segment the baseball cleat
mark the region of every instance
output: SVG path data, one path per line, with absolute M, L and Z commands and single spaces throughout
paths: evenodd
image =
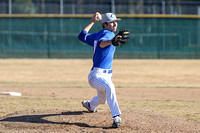
M 84 108 L 85 106 L 86 110 L 87 108 L 90 113 L 94 113 L 97 112 L 96 108 L 92 110 L 90 107 L 90 102 L 88 101 L 83 101 L 82 104 Z
M 113 118 L 113 123 L 112 127 L 115 128 L 117 128 L 121 126 L 121 118 L 118 116 L 117 116 Z

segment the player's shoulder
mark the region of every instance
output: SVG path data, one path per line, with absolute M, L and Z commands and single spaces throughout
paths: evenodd
M 106 33 L 110 34 L 114 33 L 110 31 L 105 29 L 103 29 L 98 32 L 100 33 Z
M 116 35 L 114 33 L 108 30 L 102 29 L 104 30 L 99 31 L 99 34 L 106 36 L 111 36 Z

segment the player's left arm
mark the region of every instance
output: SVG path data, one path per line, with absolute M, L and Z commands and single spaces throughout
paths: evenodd
M 103 48 L 107 46 L 112 44 L 112 41 L 110 40 L 106 41 L 101 41 L 99 45 L 102 49 Z
M 109 40 L 105 41 L 101 41 L 99 45 L 102 49 L 103 48 L 107 46 L 112 44 L 112 40 Z M 117 38 L 121 38 L 123 36 L 118 35 L 115 39 L 117 40 Z

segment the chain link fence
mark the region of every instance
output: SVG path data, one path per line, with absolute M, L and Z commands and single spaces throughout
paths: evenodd
M 86 0 L 1 0 L 0 3 L 0 14 L 92 14 L 96 12 L 97 11 L 101 13 L 112 12 L 118 14 L 175 14 L 173 15 L 182 14 L 187 14 L 200 15 L 200 1 L 198 0 L 122 0 Z
M 0 58 L 92 58 L 92 54 L 93 49 L 86 44 L 83 43 L 78 40 L 78 35 L 80 32 L 90 20 L 92 18 L 73 18 L 67 17 L 45 18 L 38 18 L 28 17 L 24 18 L 16 17 L 9 17 L 7 18 L 1 18 L 0 25 Z M 127 44 L 123 48 L 117 47 L 115 58 L 135 58 L 140 59 L 144 58 L 149 59 L 166 59 L 170 58 L 179 59 L 200 59 L 200 37 L 199 39 L 200 31 L 200 24 L 198 18 L 188 19 L 190 18 L 129 18 L 119 17 L 123 20 L 118 22 L 118 30 L 126 28 L 130 30 L 131 32 L 130 38 Z M 103 28 L 102 27 L 101 23 L 96 23 L 90 31 L 91 34 Z

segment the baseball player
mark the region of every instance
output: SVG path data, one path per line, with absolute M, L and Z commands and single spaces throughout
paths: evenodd
M 120 18 L 116 18 L 115 14 L 111 13 L 108 13 L 104 14 L 103 18 L 97 16 L 101 14 L 97 12 L 93 16 L 91 21 L 80 33 L 78 37 L 81 41 L 88 44 L 93 47 L 93 65 L 90 73 L 88 77 L 88 81 L 91 86 L 97 90 L 97 95 L 93 97 L 91 101 L 83 101 L 82 104 L 89 112 L 97 112 L 96 107 L 100 104 L 104 104 L 107 102 L 109 106 L 113 120 L 113 124 L 112 126 L 116 128 L 120 126 L 121 124 L 121 117 L 120 119 L 121 112 L 119 108 L 115 91 L 115 87 L 112 81 L 112 64 L 115 51 L 115 46 L 121 46 L 125 44 L 128 40 L 129 36 L 129 32 L 130 31 L 126 30 L 120 32 L 115 36 L 114 32 L 116 32 L 118 26 L 117 21 L 121 20 Z M 88 33 L 94 24 L 98 22 L 98 21 L 102 20 L 102 23 L 103 29 L 98 32 L 90 34 Z

